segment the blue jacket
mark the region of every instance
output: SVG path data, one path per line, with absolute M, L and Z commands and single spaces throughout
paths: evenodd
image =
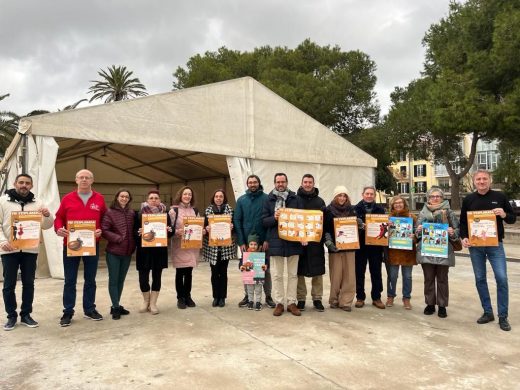
M 261 185 L 256 192 L 252 192 L 248 189 L 245 194 L 239 197 L 236 203 L 233 219 L 234 228 L 237 235 L 237 243 L 239 246 L 248 244 L 247 240 L 249 235 L 253 232 L 259 236 L 259 242 L 260 246 L 265 240 L 266 232 L 262 222 L 263 205 L 268 196 L 263 192 L 263 188 Z

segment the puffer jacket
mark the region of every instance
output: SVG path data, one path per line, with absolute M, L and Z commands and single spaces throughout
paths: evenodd
M 135 251 L 136 245 L 134 234 L 134 226 L 137 221 L 137 213 L 133 210 L 127 207 L 123 209 L 117 205 L 115 208 L 109 208 L 103 217 L 101 225 L 102 231 L 102 237 L 106 239 L 108 242 L 106 249 L 107 252 L 115 255 L 124 256 L 129 256 Z

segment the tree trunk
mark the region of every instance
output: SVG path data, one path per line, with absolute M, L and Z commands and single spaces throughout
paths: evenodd
M 461 204 L 460 197 L 460 180 L 457 174 L 453 174 L 455 175 L 450 175 L 451 183 L 452 183 L 451 188 L 451 200 L 450 205 L 451 209 L 456 210 L 460 209 Z

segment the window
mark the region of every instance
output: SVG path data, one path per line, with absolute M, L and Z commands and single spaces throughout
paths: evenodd
M 399 161 L 406 161 L 407 156 L 406 152 L 402 151 L 400 151 L 399 154 Z
M 498 161 L 498 152 L 495 150 L 491 150 L 489 151 L 483 151 L 477 152 L 477 168 L 479 169 L 483 169 L 492 171 L 496 169 Z
M 444 178 L 440 178 L 442 179 L 438 179 L 438 187 L 442 189 L 444 191 L 450 191 L 450 179 Z
M 414 177 L 425 177 L 426 175 L 426 164 L 422 164 L 418 165 L 414 165 Z
M 397 183 L 397 189 L 399 193 L 409 193 L 409 183 Z
M 425 193 L 427 189 L 427 182 L 423 181 L 419 182 L 416 182 L 415 184 L 415 188 L 417 193 Z
M 399 170 L 402 177 L 406 177 L 407 175 L 407 167 L 405 166 L 400 166 Z

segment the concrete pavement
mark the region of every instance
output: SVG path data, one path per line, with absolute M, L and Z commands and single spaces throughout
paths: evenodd
M 484 388 L 517 389 L 520 382 L 520 325 L 519 305 L 520 263 L 508 262 L 510 289 L 510 320 L 513 330 L 509 332 L 500 331 L 497 322 L 484 325 L 475 322 L 482 312 L 475 287 L 472 269 L 468 258 L 458 256 L 456 268 L 450 270 L 450 302 L 447 319 L 423 315 L 423 277 L 420 267 L 413 268 L 413 310 L 406 312 L 397 298 L 395 307 L 381 310 L 369 305 L 348 313 L 327 308 L 323 314 L 309 309 L 299 318 L 285 313 L 279 318 L 273 317 L 270 308 L 257 312 L 236 307 L 243 291 L 236 261 L 230 264 L 228 305 L 224 308 L 212 308 L 209 264 L 203 263 L 195 270 L 193 296 L 199 306 L 181 311 L 175 307 L 174 273 L 171 268 L 164 271 L 162 291 L 158 302 L 161 313 L 155 316 L 137 313 L 140 297 L 135 267 L 129 271 L 122 302 L 132 313 L 116 322 L 110 318 L 106 268 L 101 268 L 98 275 L 97 308 L 106 319 L 97 323 L 81 317 L 81 282 L 78 288 L 78 310 L 71 327 L 61 328 L 58 324 L 61 313 L 62 279 L 37 279 L 34 318 L 41 323 L 39 328 L 29 329 L 19 324 L 12 332 L 0 331 L 0 388 L 4 390 L 64 388 L 75 389 L 170 389 L 301 388 L 308 389 L 455 389 Z M 496 287 L 490 270 L 489 281 L 493 302 L 496 308 Z M 325 293 L 330 289 L 326 276 Z M 398 294 L 402 290 L 398 281 Z

